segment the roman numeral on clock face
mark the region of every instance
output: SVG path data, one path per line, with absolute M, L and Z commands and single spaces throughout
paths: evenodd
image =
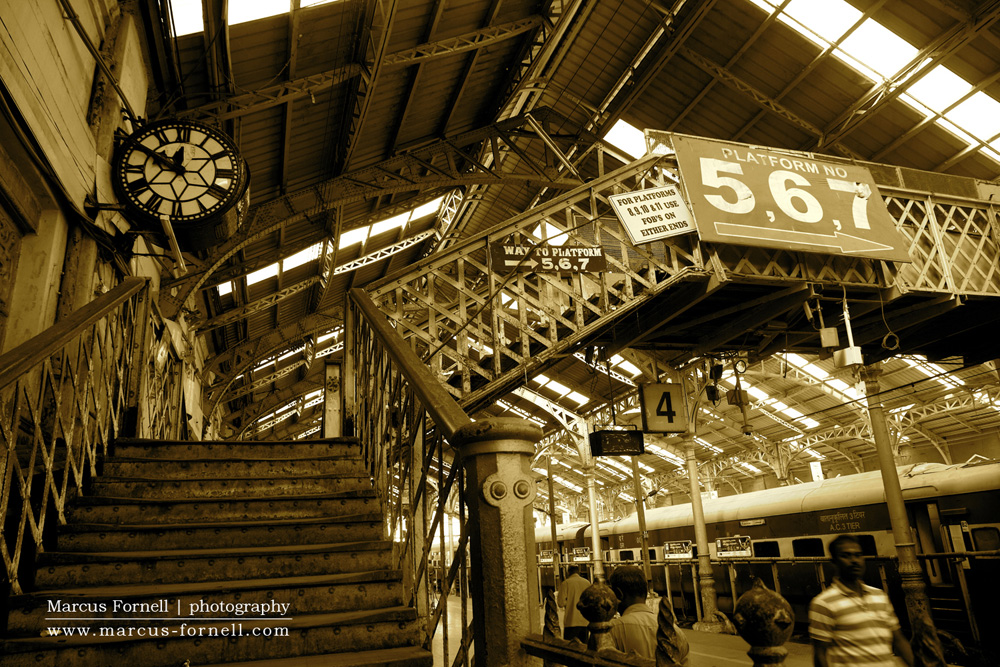
M 228 190 L 224 189 L 214 183 L 208 188 L 207 193 L 220 200 L 224 199 L 228 195 Z
M 149 189 L 149 182 L 143 177 L 128 182 L 127 187 L 132 194 L 137 196 L 143 192 Z

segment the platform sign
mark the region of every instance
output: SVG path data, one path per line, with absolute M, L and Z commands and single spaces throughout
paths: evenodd
M 719 538 L 716 539 L 716 556 L 719 558 L 729 558 L 752 557 L 753 554 L 751 540 L 749 536 L 738 536 Z
M 695 231 L 694 221 L 678 186 L 668 186 L 608 196 L 612 207 L 633 244 L 636 245 Z
M 693 558 L 693 546 L 691 540 L 685 540 L 681 541 L 672 541 L 664 543 L 664 559 L 668 560 L 675 559 L 688 559 Z
M 640 384 L 640 402 L 643 431 L 652 432 L 676 433 L 685 432 L 688 428 L 686 405 L 682 385 L 675 383 L 658 383 L 656 384 Z
M 539 556 L 539 563 L 552 563 L 554 559 L 553 558 L 553 550 L 541 550 Z
M 585 561 L 589 561 L 590 557 L 591 551 L 589 547 L 573 547 L 573 556 L 572 560 L 575 562 Z
M 683 135 L 671 135 L 682 181 L 686 190 L 700 237 L 703 241 L 910 262 L 907 241 L 897 230 L 869 170 L 864 166 L 833 160 L 805 152 L 766 148 Z
M 504 273 L 514 270 L 539 273 L 572 272 L 602 272 L 607 270 L 607 262 L 603 247 L 536 245 L 512 243 L 490 243 L 489 247 L 495 272 Z

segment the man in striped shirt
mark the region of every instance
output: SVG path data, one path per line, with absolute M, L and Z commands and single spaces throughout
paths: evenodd
M 893 656 L 893 651 L 910 667 L 914 664 L 913 654 L 909 644 L 903 636 L 889 599 L 882 590 L 865 585 L 862 580 L 864 572 L 864 558 L 858 538 L 850 535 L 840 535 L 830 543 L 829 548 L 837 573 L 831 585 L 813 599 L 809 609 L 810 635 L 813 641 L 815 667 L 893 667 L 899 663 Z

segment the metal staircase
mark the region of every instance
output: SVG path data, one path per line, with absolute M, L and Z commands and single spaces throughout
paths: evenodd
M 243 664 L 320 665 L 432 665 L 432 656 L 425 648 L 425 619 L 419 617 L 403 584 L 403 571 L 393 568 L 392 542 L 385 539 L 385 522 L 356 440 L 348 438 L 286 442 L 187 442 L 119 440 L 103 463 L 103 473 L 92 480 L 92 495 L 72 499 L 65 508 L 66 524 L 58 528 L 54 547 L 39 555 L 32 591 L 9 598 L 7 631 L 0 647 L 0 667 L 73 665 L 79 667 Z

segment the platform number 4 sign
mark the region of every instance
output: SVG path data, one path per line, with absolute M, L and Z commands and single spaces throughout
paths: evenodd
M 665 383 L 658 384 L 640 384 L 640 396 L 643 430 L 649 432 L 658 432 L 679 433 L 687 430 L 687 415 L 685 399 L 681 384 Z

